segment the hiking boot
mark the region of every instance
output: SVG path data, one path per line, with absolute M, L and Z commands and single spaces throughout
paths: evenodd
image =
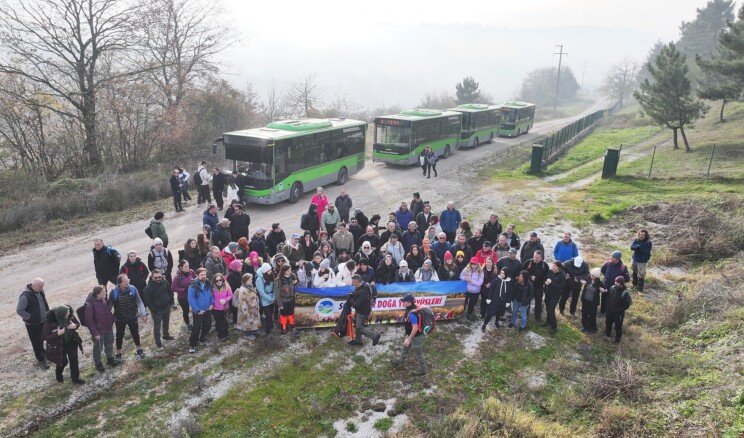
M 414 376 L 422 376 L 427 374 L 427 372 L 428 371 L 419 369 L 412 372 L 413 377 Z
M 557 333 L 557 329 L 553 329 L 551 328 L 549 332 L 551 335 L 555 335 Z
M 586 328 L 582 326 L 580 329 L 580 332 L 586 332 L 588 331 L 587 328 Z
M 206 339 L 200 339 L 199 342 L 201 346 L 205 346 L 206 344 Z
M 136 355 L 141 359 L 144 359 L 145 357 L 145 355 L 142 349 L 140 348 L 139 347 L 136 351 Z
M 391 366 L 392 364 L 395 368 L 396 367 L 403 365 L 404 361 L 399 358 L 395 358 L 390 360 Z
M 189 349 L 189 353 L 192 354 L 194 354 L 196 351 L 195 347 L 190 347 Z
M 372 345 L 374 346 L 378 345 L 379 341 L 381 337 L 381 334 L 379 333 L 373 338 Z
M 192 323 L 187 325 L 187 329 L 190 333 L 192 331 L 193 327 Z
M 63 375 L 61 371 L 57 371 L 55 376 L 57 381 L 57 382 L 61 383 L 65 382 L 64 381 Z
M 612 342 L 612 343 L 617 344 L 621 343 L 620 342 L 620 339 L 614 339 Z
M 51 368 L 46 360 L 41 360 L 37 362 L 37 367 L 38 367 L 45 370 Z
M 99 362 L 95 364 L 95 369 L 101 373 L 105 372 L 105 368 L 103 364 L 100 362 Z
M 163 340 L 171 341 L 172 340 L 176 340 L 174 339 L 176 338 L 169 335 L 165 335 L 167 336 L 163 336 Z
M 163 349 L 163 348 L 162 344 L 158 344 L 157 343 L 156 348 L 158 351 L 162 351 Z
M 109 367 L 114 367 L 118 365 L 119 364 L 117 360 L 113 357 L 109 357 L 107 360 L 107 365 L 111 366 Z
M 481 330 L 484 334 L 486 330 L 486 326 L 484 323 L 481 327 Z
M 252 334 L 248 334 L 244 335 L 244 338 L 250 341 L 252 341 L 256 339 L 256 336 Z
M 116 361 L 119 365 L 122 361 L 122 354 L 120 353 L 116 353 L 115 358 Z
M 361 346 L 364 344 L 360 341 L 355 339 L 346 343 L 349 345 L 357 346 Z
M 81 385 L 86 383 L 87 382 L 83 379 L 80 379 L 80 378 L 76 380 L 72 380 L 73 385 L 74 384 Z
M 521 332 L 525 331 L 526 329 L 526 327 L 519 327 L 518 331 Z

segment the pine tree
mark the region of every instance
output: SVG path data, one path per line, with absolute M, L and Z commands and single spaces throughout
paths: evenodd
M 698 94 L 701 98 L 713 100 L 723 100 L 719 118 L 723 122 L 723 115 L 725 106 L 728 101 L 739 99 L 744 92 L 744 6 L 738 11 L 738 20 L 734 22 L 729 22 L 726 29 L 719 34 L 719 54 L 710 58 L 696 57 L 696 61 L 706 75 Z
M 460 104 L 475 103 L 479 101 L 480 97 L 479 83 L 472 77 L 465 77 L 462 82 L 456 84 L 456 91 L 457 103 Z
M 641 106 L 644 113 L 653 119 L 657 124 L 665 126 L 673 131 L 674 139 L 674 149 L 679 149 L 678 140 L 678 131 L 682 135 L 687 153 L 691 151 L 684 129 L 686 125 L 690 125 L 705 114 L 708 108 L 703 102 L 696 100 L 693 96 L 686 63 L 686 57 L 677 50 L 674 43 L 670 43 L 664 46 L 655 61 L 655 65 L 647 65 L 648 70 L 653 79 L 653 83 L 646 78 L 640 85 L 640 91 L 634 92 L 634 96 Z

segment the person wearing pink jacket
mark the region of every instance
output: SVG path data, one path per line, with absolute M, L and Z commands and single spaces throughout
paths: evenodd
M 212 281 L 214 304 L 212 312 L 215 320 L 218 339 L 222 342 L 226 342 L 228 339 L 228 329 L 227 314 L 233 293 L 230 287 L 227 283 L 223 274 L 218 273 L 213 276 Z

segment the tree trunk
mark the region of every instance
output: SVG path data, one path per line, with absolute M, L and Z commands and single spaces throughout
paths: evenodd
M 680 127 L 680 131 L 685 145 L 685 151 L 687 152 L 691 152 L 691 148 L 690 147 L 683 127 Z
M 679 150 L 678 139 L 678 134 L 677 129 L 679 128 L 672 128 L 673 132 L 673 149 L 677 150 L 678 148 Z
M 724 109 L 727 102 L 727 100 L 725 99 L 723 99 L 719 117 L 719 119 L 721 123 L 725 122 L 723 115 L 724 115 Z

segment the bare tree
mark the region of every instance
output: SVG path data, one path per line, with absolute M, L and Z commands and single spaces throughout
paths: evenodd
M 272 79 L 272 85 L 267 93 L 265 102 L 260 104 L 260 110 L 263 123 L 268 124 L 282 118 L 286 115 L 287 111 L 286 107 L 287 107 L 286 99 L 282 90 L 277 89 L 276 83 Z
M 302 79 L 291 83 L 287 95 L 287 99 L 292 106 L 295 112 L 301 112 L 304 117 L 309 117 L 313 109 L 316 109 L 321 102 L 319 95 L 318 83 L 314 74 L 306 76 Z
M 120 54 L 137 46 L 138 40 L 133 18 L 136 13 L 135 8 L 121 0 L 0 0 L 0 27 L 4 30 L 0 37 L 2 48 L 0 58 L 0 72 L 21 76 L 37 85 L 41 93 L 50 97 L 42 106 L 63 116 L 75 119 L 82 125 L 84 132 L 83 159 L 89 168 L 98 169 L 103 164 L 101 150 L 97 137 L 97 114 L 98 92 L 113 80 L 136 73 Z M 117 66 L 113 75 L 103 75 L 99 70 L 99 62 L 105 56 L 111 56 Z
M 343 117 L 351 117 L 353 114 L 361 112 L 359 106 L 347 95 L 336 96 L 334 101 L 324 108 L 323 113 L 324 117 L 330 118 Z
M 619 107 L 622 107 L 625 99 L 630 96 L 639 84 L 639 75 L 641 67 L 637 61 L 627 58 L 616 64 L 612 65 L 600 89 L 602 96 L 619 101 Z
M 215 56 L 227 48 L 235 42 L 232 33 L 222 25 L 220 1 L 192 0 L 148 0 L 141 2 L 142 18 L 145 37 L 145 51 L 146 63 L 156 67 L 149 71 L 149 76 L 158 89 L 160 96 L 159 104 L 166 108 L 178 106 L 197 78 L 217 72 Z

